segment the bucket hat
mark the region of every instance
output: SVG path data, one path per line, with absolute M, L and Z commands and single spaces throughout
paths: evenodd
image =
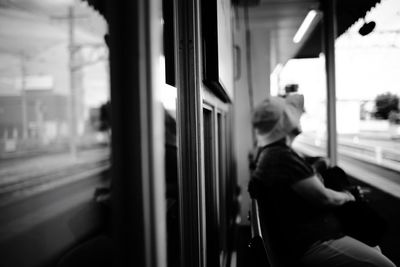
M 283 138 L 290 133 L 297 129 L 300 130 L 300 118 L 304 111 L 304 99 L 303 95 L 297 94 L 290 94 L 284 98 L 275 96 L 270 96 L 255 107 L 252 117 L 252 123 L 254 128 L 258 130 L 258 133 L 262 135 L 267 145 L 275 142 Z

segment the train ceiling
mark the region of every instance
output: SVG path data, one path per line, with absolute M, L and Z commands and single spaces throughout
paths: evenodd
M 377 5 L 381 0 L 337 0 L 337 37 L 338 37 L 345 32 L 356 22 L 360 19 L 364 18 L 367 12 Z M 322 33 L 321 29 L 322 27 L 322 21 L 320 21 L 308 38 L 304 43 L 300 50 L 296 53 L 295 58 L 304 58 L 317 57 L 322 50 L 322 41 L 321 43 Z
M 316 21 L 302 41 L 296 44 L 292 40 L 297 30 L 310 10 L 313 9 L 319 10 L 320 6 L 321 0 L 233 0 L 236 5 L 243 7 L 247 5 L 250 30 L 258 30 L 263 29 L 268 32 L 271 37 L 271 41 L 275 43 L 276 62 L 284 63 L 291 58 L 303 58 L 318 57 L 322 50 L 322 19 Z M 366 12 L 376 5 L 381 0 L 337 0 L 337 30 L 338 36 L 345 32 L 348 28 L 361 18 L 364 18 Z

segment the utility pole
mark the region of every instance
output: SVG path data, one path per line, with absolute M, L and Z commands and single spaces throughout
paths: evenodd
M 20 56 L 21 62 L 21 97 L 22 127 L 22 139 L 25 140 L 28 138 L 28 125 L 27 110 L 27 106 L 26 85 L 26 57 L 25 55 L 22 51 Z
M 68 9 L 69 34 L 69 59 L 70 81 L 70 87 L 69 110 L 69 131 L 70 135 L 69 144 L 70 153 L 72 157 L 77 157 L 77 121 L 76 98 L 76 91 L 74 69 L 74 64 L 75 44 L 74 33 L 75 29 L 74 20 L 74 10 L 72 5 Z
M 76 52 L 84 46 L 102 47 L 104 45 L 97 43 L 87 44 L 83 44 L 77 45 L 75 42 L 75 19 L 85 18 L 88 16 L 76 16 L 73 4 L 68 7 L 68 13 L 67 17 L 53 17 L 53 19 L 68 20 L 69 62 L 70 86 L 70 95 L 68 103 L 69 139 L 69 150 L 72 157 L 77 157 L 78 147 L 78 120 L 79 116 L 77 106 L 78 108 L 78 101 L 77 97 L 78 93 L 76 81 L 76 72 L 83 68 L 83 67 L 87 65 L 96 63 L 98 60 L 91 62 L 87 62 L 83 64 L 76 64 Z

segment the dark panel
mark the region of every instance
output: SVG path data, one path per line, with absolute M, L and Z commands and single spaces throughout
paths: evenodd
M 165 82 L 170 85 L 176 87 L 175 76 L 175 48 L 174 44 L 175 40 L 174 17 L 174 0 L 162 0 L 163 14 L 164 25 L 163 34 L 163 50 L 165 58 L 165 72 L 166 78 Z
M 203 70 L 204 84 L 212 90 L 222 101 L 226 102 L 230 102 L 230 98 L 226 91 L 226 89 L 222 86 L 220 78 L 220 71 L 219 73 L 221 59 L 218 50 L 219 43 L 218 42 L 218 23 L 222 23 L 218 21 L 218 12 L 217 1 L 214 0 L 202 5 L 201 10 L 202 36 L 202 46 L 203 66 Z
M 108 21 L 108 17 L 106 11 L 106 0 L 82 0 L 88 2 L 88 4 L 94 8 L 96 10 Z

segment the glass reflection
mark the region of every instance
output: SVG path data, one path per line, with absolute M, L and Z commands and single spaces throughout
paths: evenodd
M 0 210 L 2 214 L 0 221 L 0 248 L 3 256 L 0 265 L 11 266 L 38 266 L 58 258 L 75 244 L 98 231 L 103 222 L 95 195 L 96 188 L 107 187 L 109 182 L 105 174 L 109 167 L 109 130 L 107 114 L 109 98 L 108 63 L 108 49 L 105 44 L 103 37 L 107 30 L 106 23 L 102 17 L 84 2 L 60 1 L 53 2 L 47 1 L 3 1 L 0 8 L 0 60 Z M 55 240 L 49 240 L 48 236 L 53 236 Z

